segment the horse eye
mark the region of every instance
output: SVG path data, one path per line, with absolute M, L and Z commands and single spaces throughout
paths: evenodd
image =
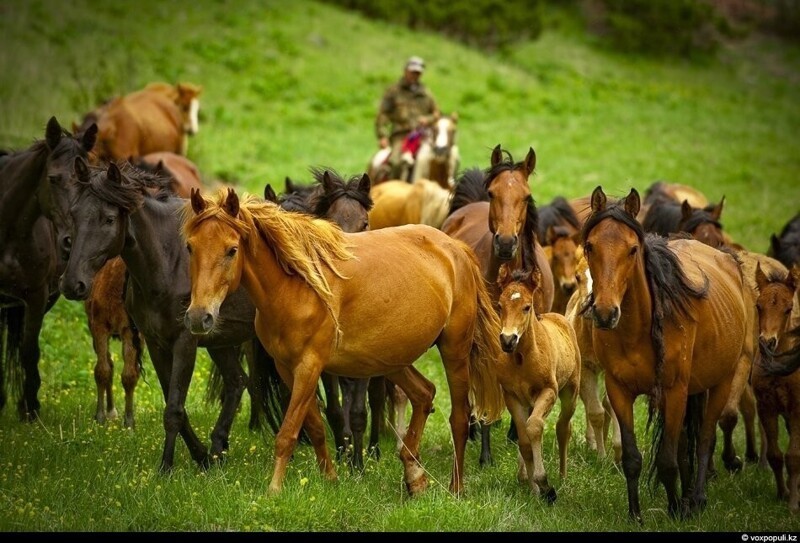
M 491 201 L 494 197 L 494 194 L 490 191 L 488 191 L 487 193 L 488 195 L 488 197 Z
M 105 219 L 105 224 L 108 225 L 112 225 L 115 221 L 115 217 L 113 216 L 107 216 Z
M 529 313 L 531 310 L 531 305 L 527 305 L 523 307 L 523 312 L 525 313 Z
M 592 252 L 592 246 L 590 243 L 586 243 L 584 247 L 584 251 L 586 255 L 590 255 Z
M 759 304 L 757 304 L 756 307 L 757 310 L 760 314 L 762 311 L 762 306 Z
M 226 256 L 229 258 L 233 257 L 237 252 L 238 251 L 238 247 L 232 247 L 227 251 Z
M 638 253 L 638 246 L 634 246 L 630 249 L 629 256 L 633 257 L 634 256 Z
M 58 175 L 51 175 L 49 176 L 48 177 L 49 181 L 51 184 L 55 184 L 59 182 L 60 178 L 60 176 Z
M 192 249 L 191 245 L 187 243 L 186 246 L 186 248 L 189 254 L 191 255 L 192 253 Z
M 789 309 L 786 309 L 785 313 L 787 316 L 791 314 L 792 310 L 792 308 L 787 308 Z

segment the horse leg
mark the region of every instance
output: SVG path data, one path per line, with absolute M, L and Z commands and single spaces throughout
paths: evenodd
M 788 491 L 784 476 L 784 456 L 780 449 L 779 440 L 778 415 L 773 405 L 767 405 L 773 402 L 762 402 L 760 397 L 757 406 L 759 418 L 763 427 L 766 438 L 766 454 L 769 465 L 773 472 L 776 485 L 777 496 L 778 500 L 785 500 L 788 495 Z
M 386 401 L 386 385 L 384 377 L 370 377 L 368 384 L 368 398 L 370 409 L 370 435 L 368 447 L 369 454 L 373 456 L 378 461 L 381 455 L 380 448 L 380 440 L 381 426 L 385 414 L 384 405 Z
M 530 415 L 531 410 L 528 406 L 521 403 L 509 395 L 505 394 L 504 396 L 507 408 L 511 415 L 511 424 L 517 428 L 518 460 L 517 479 L 519 483 L 528 483 L 533 493 L 538 495 L 539 489 L 534 480 L 529 474 L 534 474 L 533 457 L 533 451 L 529 437 L 526 428 L 526 423 Z
M 490 435 L 491 425 L 480 421 L 481 443 L 481 448 L 479 460 L 479 464 L 481 467 L 494 465 L 491 449 Z
M 43 290 L 31 296 L 27 302 L 24 313 L 24 320 L 20 350 L 20 356 L 24 373 L 23 394 L 19 401 L 18 408 L 19 416 L 22 421 L 32 422 L 38 419 L 40 404 L 38 397 L 38 391 L 41 385 L 41 379 L 38 366 L 40 355 L 39 338 L 46 309 L 47 301 L 47 293 Z
M 544 388 L 534 400 L 533 410 L 526 422 L 525 429 L 528 438 L 531 444 L 533 460 L 533 473 L 529 472 L 529 479 L 532 483 L 532 488 L 538 488 L 539 494 L 549 503 L 555 502 L 557 496 L 554 488 L 549 484 L 542 457 L 542 444 L 545 421 L 555 403 L 556 397 L 556 390 L 549 388 Z M 523 438 L 520 433 L 520 440 Z
M 707 403 L 700 429 L 697 445 L 697 473 L 695 485 L 692 496 L 689 513 L 702 509 L 706 504 L 705 486 L 708 472 L 709 460 L 713 451 L 713 442 L 716 432 L 716 427 L 722 412 L 730 398 L 732 382 L 727 380 L 708 390 Z
M 134 411 L 134 394 L 140 375 L 142 366 L 141 362 L 142 352 L 141 336 L 137 330 L 129 326 L 124 329 L 121 334 L 124 361 L 121 379 L 123 387 L 125 391 L 125 406 L 124 427 L 129 428 L 134 428 L 135 424 Z
M 327 479 L 335 480 L 337 476 L 334 465 L 328 454 L 325 442 L 325 429 L 315 396 L 317 383 L 320 378 L 322 365 L 318 359 L 310 358 L 305 360 L 292 371 L 280 361 L 276 360 L 276 368 L 285 384 L 290 388 L 291 394 L 284 418 L 276 437 L 275 446 L 275 465 L 268 491 L 274 494 L 280 492 L 288 468 L 288 464 L 298 440 L 299 431 L 304 425 L 314 448 L 318 465 Z
M 583 402 L 585 407 L 586 425 L 586 441 L 590 450 L 596 450 L 599 458 L 604 458 L 606 453 L 605 448 L 605 439 L 606 431 L 604 427 L 605 416 L 605 412 L 600 400 L 598 392 L 597 373 L 586 364 L 582 368 L 580 382 L 580 397 Z
M 449 490 L 458 497 L 463 492 L 464 462 L 465 452 L 469 429 L 469 416 L 470 412 L 469 393 L 469 352 L 466 357 L 458 358 L 443 344 L 440 348 L 445 366 L 445 372 L 451 399 L 451 411 L 449 419 L 454 447 L 454 459 L 453 470 Z M 487 446 L 488 444 L 488 425 L 481 424 L 487 428 Z M 487 461 L 491 462 L 490 454 Z
M 605 411 L 604 436 L 607 435 L 608 426 L 611 425 L 612 431 L 612 447 L 614 451 L 614 461 L 616 464 L 620 464 L 622 456 L 622 446 L 620 426 L 618 419 L 614 411 L 606 394 L 603 398 L 603 406 Z
M 96 355 L 96 361 L 94 369 L 94 378 L 96 383 L 97 399 L 95 418 L 96 422 L 102 425 L 106 423 L 106 399 L 107 397 L 109 416 L 114 408 L 112 393 L 113 367 L 109 351 L 109 334 L 96 320 L 91 314 L 91 309 L 87 306 L 87 315 L 92 341 L 93 349 Z
M 395 424 L 394 430 L 396 437 L 396 448 L 399 453 L 404 447 L 403 440 L 406 434 L 408 426 L 406 422 L 407 408 L 409 399 L 405 392 L 400 387 L 393 383 L 392 395 L 393 399 Z
M 241 367 L 240 358 L 240 346 L 235 347 L 209 348 L 207 350 L 212 360 L 219 367 L 223 381 L 223 401 L 219 416 L 211 434 L 211 442 L 210 455 L 213 460 L 221 461 L 223 457 L 223 452 L 228 450 L 230 430 L 245 388 L 247 378 Z
M 556 431 L 559 450 L 559 473 L 563 480 L 566 476 L 568 447 L 571 436 L 571 420 L 577 407 L 578 391 L 579 386 L 575 386 L 571 384 L 566 384 L 559 393 L 559 397 L 560 411 L 556 426 Z
M 606 373 L 605 377 L 606 389 L 613 410 L 619 422 L 622 449 L 621 462 L 626 479 L 629 511 L 629 517 L 641 523 L 642 521 L 638 489 L 638 484 L 642 466 L 642 458 L 637 446 L 634 428 L 633 405 L 634 397 L 629 394 L 622 385 Z
M 353 383 L 351 394 L 352 400 L 349 411 L 350 428 L 352 433 L 352 445 L 353 449 L 352 466 L 360 472 L 364 471 L 363 454 L 363 442 L 367 419 L 366 408 L 366 400 L 369 378 L 362 378 L 360 379 L 350 379 Z
M 411 420 L 403 438 L 403 445 L 399 452 L 400 459 L 404 467 L 404 479 L 408 493 L 413 497 L 424 491 L 428 483 L 427 477 L 421 465 L 419 455 L 419 445 L 426 421 L 432 410 L 436 389 L 434 384 L 427 379 L 411 365 L 386 377 L 404 391 L 412 407 Z
M 250 399 L 250 415 L 248 425 L 249 430 L 257 430 L 261 428 L 261 407 L 263 404 L 262 396 L 263 392 L 257 381 L 257 374 L 254 350 L 252 341 L 246 341 L 241 348 L 244 356 L 246 360 L 248 369 L 247 388 Z
M 349 464 L 351 468 L 353 467 L 355 448 L 353 437 L 351 414 L 353 407 L 356 383 L 356 379 L 343 377 L 334 377 L 338 382 L 338 386 L 341 392 L 341 407 L 343 414 L 343 426 L 342 430 L 343 444 L 342 457 Z
M 741 459 L 737 456 L 733 442 L 733 433 L 738 421 L 738 414 L 740 402 L 750 374 L 751 366 L 750 357 L 742 356 L 737 364 L 734 375 L 730 394 L 720 416 L 719 425 L 723 432 L 723 448 L 722 457 L 724 465 L 729 472 L 739 472 L 743 466 Z
M 325 406 L 326 417 L 333 434 L 336 451 L 336 458 L 338 462 L 341 458 L 346 452 L 346 446 L 344 433 L 345 419 L 344 411 L 340 403 L 339 392 L 339 381 L 337 376 L 323 372 L 321 378 L 326 397 Z
M 664 486 L 667 495 L 668 505 L 668 513 L 674 518 L 683 513 L 677 489 L 679 471 L 678 460 L 678 450 L 687 410 L 687 387 L 681 384 L 677 384 L 670 389 L 663 391 L 663 402 L 661 414 L 663 421 L 663 428 L 660 441 L 656 446 L 657 454 L 655 461 L 659 480 Z
M 743 390 L 739 405 L 739 411 L 741 412 L 745 427 L 745 438 L 746 442 L 745 457 L 746 461 L 753 464 L 759 460 L 759 456 L 756 450 L 755 425 L 756 407 L 755 398 L 752 388 L 748 382 Z

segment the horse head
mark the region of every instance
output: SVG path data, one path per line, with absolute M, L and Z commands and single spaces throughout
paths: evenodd
M 511 353 L 516 349 L 524 332 L 530 328 L 531 317 L 535 314 L 534 305 L 534 294 L 541 281 L 541 274 L 539 270 L 518 269 L 511 271 L 509 264 L 504 263 L 500 267 L 498 274 L 497 283 L 501 292 L 498 302 L 500 310 L 500 319 L 501 323 L 500 342 L 504 352 Z
M 756 304 L 759 322 L 759 342 L 762 352 L 766 351 L 772 353 L 776 351 L 780 340 L 787 328 L 792 310 L 796 290 L 800 284 L 800 267 L 794 266 L 790 272 L 783 277 L 783 270 L 777 269 L 766 272 L 762 270 L 760 261 L 756 267 L 755 276 L 758 293 Z

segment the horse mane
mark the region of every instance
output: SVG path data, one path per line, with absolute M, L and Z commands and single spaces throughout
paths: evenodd
M 341 228 L 332 222 L 301 213 L 288 213 L 272 202 L 265 201 L 253 195 L 245 194 L 241 197 L 238 216 L 234 218 L 225 209 L 225 203 L 229 193 L 222 187 L 213 198 L 203 196 L 206 202 L 206 208 L 201 214 L 194 214 L 190 202 L 184 209 L 183 233 L 186 238 L 203 221 L 212 218 L 235 230 L 248 245 L 250 251 L 255 254 L 259 239 L 264 240 L 272 250 L 278 263 L 287 275 L 299 275 L 323 301 L 334 319 L 338 331 L 338 321 L 332 309 L 333 294 L 323 271 L 327 268 L 340 278 L 344 278 L 336 264 L 336 260 L 347 260 L 355 258 L 347 245 Z
M 316 190 L 310 193 L 308 200 L 309 206 L 315 216 L 321 217 L 325 216 L 334 202 L 340 198 L 345 197 L 355 200 L 368 212 L 373 206 L 373 202 L 368 192 L 366 193 L 359 190 L 360 176 L 352 176 L 349 180 L 345 181 L 340 174 L 330 168 L 316 167 L 312 167 L 311 172 L 316 182 L 322 190 Z M 334 186 L 333 190 L 329 192 L 323 189 L 323 178 L 326 171 L 327 171 Z
M 713 218 L 711 214 L 715 206 L 713 204 L 701 209 L 693 208 L 691 216 L 687 220 L 682 222 L 680 227 L 682 231 L 693 232 L 699 225 L 708 223 L 712 224 L 721 230 L 723 228 L 721 223 Z
M 567 200 L 562 196 L 557 196 L 547 205 L 538 208 L 539 222 L 537 233 L 540 243 L 545 244 L 547 228 L 552 225 L 555 226 L 566 222 L 576 230 L 580 230 L 580 222 L 577 216 Z
M 489 201 L 488 193 L 484 185 L 484 172 L 478 168 L 470 168 L 463 172 L 458 178 L 453 190 L 453 195 L 450 204 L 448 215 L 451 215 L 460 208 L 472 203 L 484 201 Z
M 171 189 L 172 178 L 160 172 L 148 172 L 140 169 L 126 162 L 116 164 L 120 171 L 122 182 L 118 184 L 107 181 L 108 166 L 89 166 L 90 175 L 88 180 L 77 179 L 78 186 L 86 190 L 90 190 L 93 195 L 105 202 L 130 212 L 140 208 L 145 198 L 163 201 L 174 194 Z M 154 195 L 148 189 L 158 190 Z

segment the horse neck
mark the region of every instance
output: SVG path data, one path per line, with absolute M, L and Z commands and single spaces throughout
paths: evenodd
M 631 276 L 624 296 L 620 304 L 621 317 L 616 329 L 624 337 L 630 338 L 631 341 L 638 341 L 638 337 L 642 335 L 650 338 L 651 334 L 653 301 L 651 293 L 649 288 L 643 256 L 640 256 L 638 263 Z
M 165 285 L 172 288 L 188 277 L 188 255 L 179 234 L 179 220 L 176 211 L 178 206 L 170 203 L 177 200 L 169 200 L 165 203 L 146 197 L 140 207 L 128 216 L 128 235 L 133 238 L 134 243 L 126 243 L 121 252 L 122 257 L 131 274 L 138 283 L 152 286 Z
M 286 312 L 287 303 L 283 297 L 291 295 L 294 290 L 287 290 L 286 286 L 304 284 L 306 283 L 296 275 L 290 275 L 285 272 L 279 263 L 272 248 L 268 246 L 264 240 L 259 238 L 257 250 L 252 251 L 246 243 L 242 245 L 248 248 L 241 252 L 243 258 L 241 283 L 258 310 L 265 315 L 279 315 Z M 281 296 L 274 296 L 280 291 Z M 257 232 L 252 234 L 260 237 Z
M 0 234 L 0 239 L 15 232 L 22 233 L 26 235 L 33 231 L 33 225 L 44 215 L 37 194 L 38 185 L 42 178 L 48 154 L 47 148 L 43 146 L 42 150 L 30 150 L 21 152 L 8 159 L 2 171 L 3 183 L 0 187 Z

